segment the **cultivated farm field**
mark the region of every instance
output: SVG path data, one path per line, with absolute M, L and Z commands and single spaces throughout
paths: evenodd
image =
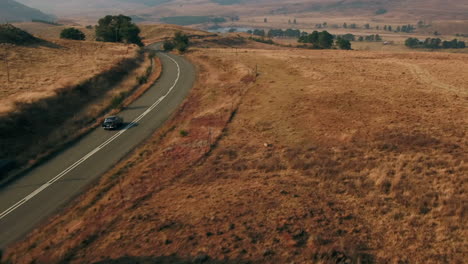
M 123 162 L 103 177 L 101 181 L 64 212 L 33 232 L 26 240 L 10 247 L 4 256 L 16 263 L 69 261 L 79 263 L 122 258 L 132 261 L 222 260 L 228 263 L 348 263 L 463 263 L 466 253 L 467 221 L 467 177 L 468 55 L 431 52 L 393 52 L 282 49 L 268 48 L 195 48 L 186 56 L 199 67 L 199 79 L 187 101 L 168 124 Z

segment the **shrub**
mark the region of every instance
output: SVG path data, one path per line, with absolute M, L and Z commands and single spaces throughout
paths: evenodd
M 137 80 L 139 85 L 141 85 L 147 83 L 148 79 L 148 76 L 147 75 L 144 75 L 136 77 Z
M 163 43 L 163 47 L 165 51 L 171 51 L 175 48 L 176 49 L 180 52 L 184 52 L 188 49 L 189 45 L 189 37 L 181 32 L 176 32 L 172 40 L 168 40 Z
M 189 37 L 181 32 L 176 32 L 174 37 L 173 39 L 175 46 L 175 48 L 181 52 L 185 52 L 188 48 L 189 44 Z
M 266 44 L 271 44 L 271 45 L 275 44 L 273 40 L 269 39 L 259 38 L 250 37 L 249 39 L 254 41 Z
M 351 44 L 349 40 L 346 40 L 342 38 L 338 38 L 336 42 L 337 46 L 341 49 L 346 50 L 351 50 Z
M 120 107 L 120 106 L 123 102 L 127 95 L 127 92 L 121 92 L 121 93 L 113 98 L 111 102 L 111 108 L 116 108 Z
M 188 134 L 188 131 L 184 130 L 180 130 L 180 132 L 179 132 L 182 137 L 184 137 L 188 136 L 189 132 Z
M 165 41 L 163 44 L 163 49 L 166 51 L 172 51 L 175 47 L 174 43 L 171 41 Z
M 75 28 L 66 28 L 64 29 L 63 29 L 60 35 L 60 38 L 64 39 L 79 40 L 85 40 L 86 37 L 84 33 L 81 31 Z

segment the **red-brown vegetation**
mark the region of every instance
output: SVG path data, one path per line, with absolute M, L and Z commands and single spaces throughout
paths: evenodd
M 388 53 L 341 51 L 270 50 L 246 49 L 235 53 L 220 49 L 199 49 L 187 55 L 199 68 L 199 79 L 190 96 L 171 121 L 126 161 L 120 164 L 62 214 L 53 217 L 50 222 L 35 231 L 24 241 L 12 246 L 5 256 L 16 263 L 48 263 L 63 260 L 79 263 L 118 258 L 126 256 L 135 261 L 144 256 L 173 259 L 214 259 L 234 262 L 249 261 L 256 263 L 441 263 L 464 263 L 467 232 L 466 181 L 468 56 L 438 53 Z M 249 77 L 257 68 L 258 78 Z

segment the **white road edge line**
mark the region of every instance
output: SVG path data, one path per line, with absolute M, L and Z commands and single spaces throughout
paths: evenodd
M 94 149 L 70 166 L 50 180 L 9 208 L 0 214 L 0 220 L 2 219 L 22 205 L 56 182 L 81 164 L 120 136 L 133 126 L 149 113 L 156 107 L 168 96 L 178 83 L 180 76 L 180 66 L 174 59 L 167 55 L 163 53 L 161 53 L 175 63 L 177 67 L 177 77 L 172 86 L 165 95 L 161 97 L 156 101 L 144 112 L 130 123 L 123 129 L 118 132 Z

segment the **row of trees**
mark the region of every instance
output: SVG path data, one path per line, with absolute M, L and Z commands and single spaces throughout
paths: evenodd
M 401 32 L 410 33 L 414 32 L 415 28 L 413 25 L 407 24 L 409 25 L 398 26 L 395 28 L 395 32 Z M 387 26 L 386 24 L 383 28 L 384 30 L 389 31 L 393 31 L 393 29 L 391 25 Z
M 266 35 L 265 30 L 261 29 L 255 29 L 253 30 L 248 30 L 247 33 L 252 34 L 258 36 L 264 37 Z
M 373 35 L 364 36 L 360 36 L 358 39 L 358 41 L 382 41 L 382 39 L 380 35 L 378 34 L 371 34 Z
M 333 45 L 335 36 L 326 31 L 319 32 L 314 30 L 311 34 L 305 33 L 307 32 L 302 32 L 298 40 L 299 43 L 311 44 L 311 48 L 318 49 L 330 49 Z M 336 45 L 341 49 L 351 49 L 351 45 L 350 41 L 346 39 L 341 37 L 336 37 Z
M 265 30 L 261 29 L 256 29 L 252 30 L 248 30 L 247 33 L 262 37 L 268 36 L 269 37 L 290 37 L 297 38 L 301 35 L 301 31 L 296 29 L 288 29 L 284 30 L 280 29 L 272 29 L 267 32 Z
M 374 34 L 366 36 L 360 36 L 358 37 L 353 34 L 347 33 L 349 34 L 340 35 L 337 37 L 350 41 L 382 41 L 382 37 L 380 35 L 376 34 Z
M 137 25 L 133 23 L 131 18 L 127 16 L 122 15 L 114 16 L 108 15 L 98 21 L 98 25 L 95 27 L 96 41 L 113 42 L 120 42 L 136 44 L 140 46 L 144 46 L 139 35 L 140 34 L 140 30 Z M 80 40 L 85 40 L 86 38 L 85 34 L 81 31 L 75 28 L 67 28 L 61 31 L 60 37 L 65 39 Z
M 402 32 L 409 33 L 414 32 L 415 28 L 413 25 L 408 24 L 408 25 L 399 26 L 395 27 L 390 25 L 384 25 L 381 30 L 388 31 Z M 347 28 L 356 29 L 358 28 L 358 25 L 354 23 L 348 25 L 347 23 L 343 23 L 343 28 Z M 370 24 L 364 24 L 363 27 L 365 29 L 370 29 L 372 28 Z M 376 30 L 380 30 L 382 28 L 378 25 L 374 27 Z
M 464 41 L 460 41 L 456 39 L 454 39 L 450 41 L 443 41 L 439 38 L 428 38 L 423 41 L 418 40 L 420 39 L 414 38 L 409 38 L 405 41 L 405 45 L 410 48 L 418 48 L 439 49 L 461 49 L 466 47 L 466 43 Z
M 269 29 L 267 36 L 270 37 L 290 37 L 299 38 L 301 34 L 301 31 L 296 29 L 288 29 L 284 30 L 280 29 L 271 29 L 270 31 Z

